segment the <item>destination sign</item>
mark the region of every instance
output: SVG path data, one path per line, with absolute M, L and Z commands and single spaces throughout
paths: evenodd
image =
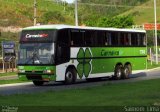
M 42 34 L 36 34 L 38 35 L 34 34 L 36 35 L 26 34 L 26 36 L 24 37 L 29 38 L 47 38 L 48 36 L 49 35 L 44 33 Z
M 54 40 L 55 38 L 55 31 L 53 30 L 25 30 L 27 31 L 22 31 L 20 39 L 20 42 L 50 42 Z

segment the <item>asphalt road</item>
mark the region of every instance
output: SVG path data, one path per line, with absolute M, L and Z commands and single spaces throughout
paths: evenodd
M 41 92 L 53 90 L 51 91 L 61 91 L 67 89 L 71 89 L 84 88 L 98 86 L 111 83 L 123 83 L 134 82 L 142 80 L 146 80 L 160 78 L 160 68 L 158 69 L 150 70 L 145 72 L 132 75 L 129 79 L 123 80 L 115 80 L 103 79 L 99 81 L 90 82 L 84 81 L 79 81 L 75 84 L 71 85 L 64 85 L 63 83 L 57 82 L 53 82 L 47 83 L 43 86 L 34 86 L 32 82 L 23 83 L 15 84 L 0 85 L 0 95 L 4 95 L 19 94 Z

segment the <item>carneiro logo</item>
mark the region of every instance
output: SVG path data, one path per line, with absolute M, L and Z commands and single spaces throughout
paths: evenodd
M 48 34 L 42 33 L 44 34 L 34 34 L 36 35 L 26 34 L 26 36 L 24 37 L 29 38 L 44 38 L 48 37 Z
M 91 60 L 92 55 L 90 50 L 91 49 L 87 48 L 86 49 L 80 48 L 78 53 L 77 56 L 78 57 L 77 60 L 79 62 L 77 66 L 77 69 L 79 77 L 82 78 L 84 76 L 87 78 L 91 72 L 92 70 L 92 58 Z

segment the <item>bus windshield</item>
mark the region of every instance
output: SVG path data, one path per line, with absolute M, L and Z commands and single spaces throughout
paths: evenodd
M 54 64 L 54 43 L 22 43 L 24 44 L 20 44 L 19 48 L 19 52 L 18 59 L 19 57 L 18 64 L 30 65 L 34 64 L 33 65 L 41 64 L 40 65 L 46 64 L 44 65 L 49 64 Z

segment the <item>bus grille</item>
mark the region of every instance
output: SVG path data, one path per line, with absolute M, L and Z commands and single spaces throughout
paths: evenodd
M 25 73 L 43 73 L 43 71 L 33 71 L 35 72 L 31 71 L 25 71 Z
M 30 80 L 42 80 L 42 76 L 40 75 L 26 75 L 27 79 Z

